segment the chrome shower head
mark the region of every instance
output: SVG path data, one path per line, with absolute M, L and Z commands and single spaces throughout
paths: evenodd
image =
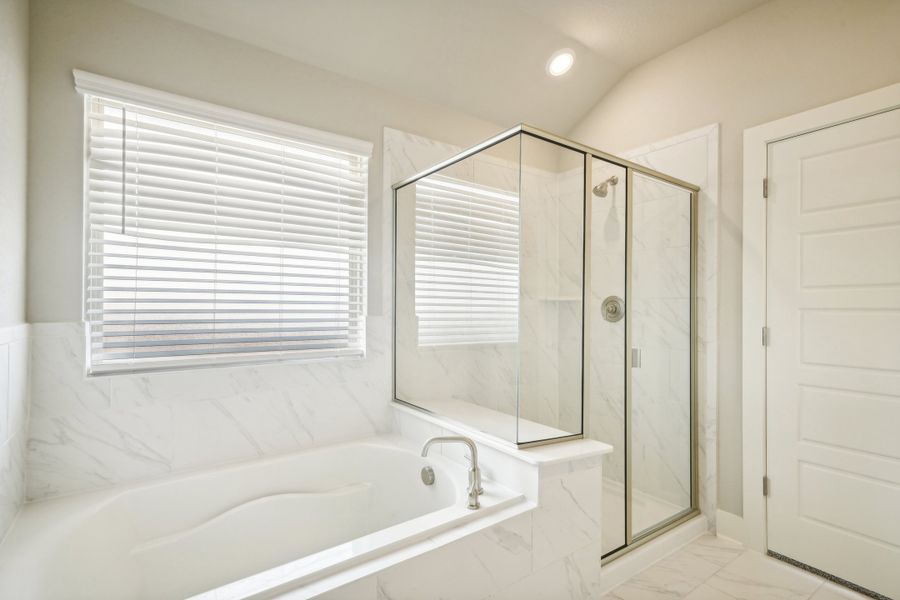
M 599 184 L 593 187 L 593 194 L 599 197 L 604 198 L 608 195 L 609 186 L 616 186 L 619 180 L 617 176 L 611 176 L 606 180 Z

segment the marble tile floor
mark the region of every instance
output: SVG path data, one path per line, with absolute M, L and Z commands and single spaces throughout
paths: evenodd
M 601 600 L 837 600 L 868 600 L 864 596 L 757 552 L 746 550 L 739 544 L 713 535 L 705 535 L 644 570 L 603 596 Z

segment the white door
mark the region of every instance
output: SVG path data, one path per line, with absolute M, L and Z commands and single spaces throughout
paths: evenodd
M 900 598 L 900 113 L 897 109 L 771 144 L 768 151 L 767 262 L 767 469 L 770 484 L 767 502 L 768 549 L 889 597 Z

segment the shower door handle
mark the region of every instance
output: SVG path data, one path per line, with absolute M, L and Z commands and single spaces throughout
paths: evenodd
M 641 348 L 631 348 L 631 368 L 641 368 Z

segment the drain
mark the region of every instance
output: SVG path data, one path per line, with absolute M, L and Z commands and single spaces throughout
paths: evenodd
M 422 468 L 421 472 L 421 476 L 422 482 L 426 485 L 430 486 L 434 484 L 435 480 L 435 474 L 433 468 L 428 466 Z

